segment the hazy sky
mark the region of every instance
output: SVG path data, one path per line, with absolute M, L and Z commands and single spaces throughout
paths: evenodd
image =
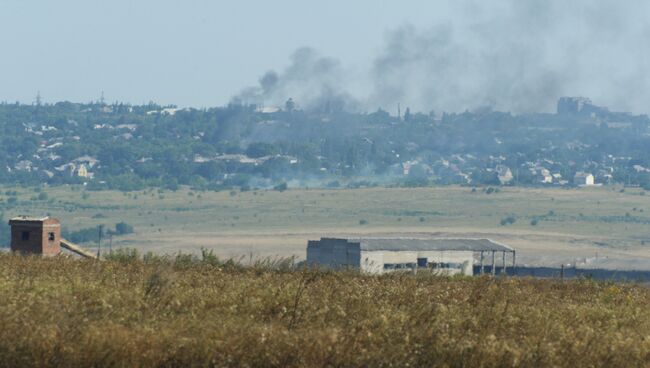
M 643 0 L 497 0 L 411 1 L 345 0 L 239 0 L 235 1 L 165 0 L 0 0 L 0 100 L 32 103 L 38 90 L 46 102 L 65 100 L 84 102 L 98 99 L 103 90 L 107 101 L 138 103 L 153 101 L 163 104 L 202 107 L 227 104 L 233 96 L 269 105 L 282 103 L 292 96 L 304 107 L 345 102 L 346 108 L 368 111 L 381 107 L 393 110 L 398 103 L 422 111 L 459 111 L 484 106 L 510 111 L 552 111 L 558 96 L 590 96 L 595 102 L 619 110 L 650 113 L 650 2 Z
M 212 106 L 227 103 L 230 97 L 246 86 L 256 84 L 259 77 L 269 69 L 281 69 L 289 63 L 289 56 L 300 46 L 310 46 L 351 66 L 368 64 L 381 46 L 386 30 L 408 23 L 425 26 L 441 15 L 441 5 L 433 6 L 431 1 L 411 1 L 408 7 L 399 1 L 356 0 L 300 1 L 296 0 L 178 1 L 145 0 L 73 1 L 0 0 L 0 44 L 3 50 L 0 57 L 0 100 L 31 102 L 39 89 L 45 101 L 69 100 L 83 102 L 98 98 L 102 90 L 109 101 L 174 103 L 183 106 Z

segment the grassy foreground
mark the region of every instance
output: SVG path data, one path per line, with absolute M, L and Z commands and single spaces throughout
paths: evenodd
M 584 281 L 564 282 L 549 280 L 475 278 L 444 278 L 427 275 L 395 275 L 378 277 L 358 274 L 279 269 L 261 265 L 245 269 L 207 256 L 201 261 L 181 257 L 176 260 L 152 259 L 145 262 L 127 258 L 104 262 L 82 261 L 63 257 L 47 259 L 6 255 L 0 255 L 0 365 L 9 367 L 32 366 L 466 366 L 647 367 L 650 363 L 650 290 L 641 286 Z

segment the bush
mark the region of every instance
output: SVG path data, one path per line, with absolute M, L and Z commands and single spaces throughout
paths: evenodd
M 531 220 L 531 226 L 537 226 L 538 224 L 538 219 L 535 219 Z
M 39 199 L 37 200 L 44 201 L 48 200 L 48 194 L 45 192 L 40 192 L 37 198 Z
M 107 260 L 114 261 L 122 263 L 132 263 L 139 260 L 140 258 L 139 252 L 135 249 L 129 248 L 122 248 L 114 251 L 110 253 L 106 254 L 104 258 Z
M 105 230 L 105 226 L 101 225 L 97 227 L 91 227 L 82 229 L 75 231 L 70 231 L 66 229 L 63 229 L 62 236 L 73 243 L 95 243 L 99 241 L 100 230 L 102 237 L 110 234 L 115 235 L 126 235 L 134 232 L 134 227 L 124 222 L 120 222 L 115 225 L 115 230 Z
M 339 188 L 340 186 L 340 182 L 335 180 L 336 181 L 331 181 L 326 184 L 326 187 L 329 188 Z
M 86 228 L 71 232 L 66 229 L 62 230 L 62 236 L 66 239 L 74 243 L 83 243 L 98 242 L 99 238 L 100 228 L 98 227 L 92 227 L 90 228 Z M 102 229 L 102 235 L 104 233 Z
M 501 226 L 504 226 L 513 224 L 516 222 L 516 218 L 513 216 L 508 216 L 500 221 Z
M 286 182 L 284 182 L 282 183 L 277 185 L 272 188 L 276 191 L 278 191 L 282 192 L 287 190 L 288 188 L 288 186 Z
M 261 142 L 256 142 L 250 144 L 246 150 L 246 155 L 250 157 L 257 158 L 265 156 L 271 156 L 275 155 L 279 153 L 279 149 L 274 145 L 269 143 Z
M 367 225 L 368 223 L 369 222 L 365 219 L 361 219 L 360 221 L 359 219 L 359 225 Z
M 120 222 L 116 224 L 115 225 L 115 232 L 117 235 L 121 235 L 130 234 L 134 232 L 134 227 L 124 222 Z
M 164 181 L 163 188 L 168 189 L 166 190 L 177 191 L 179 188 L 179 184 L 177 179 L 175 178 L 169 177 Z

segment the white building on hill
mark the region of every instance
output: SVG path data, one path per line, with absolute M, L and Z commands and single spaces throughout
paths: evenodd
M 490 268 L 494 272 L 495 268 L 506 269 L 506 255 L 511 254 L 511 265 L 515 266 L 515 251 L 508 246 L 486 239 L 408 238 L 322 238 L 318 240 L 309 241 L 307 249 L 307 264 L 331 268 L 351 268 L 374 274 L 404 270 L 432 269 L 447 275 L 461 274 L 473 276 L 474 257 L 477 253 L 480 257 L 481 272 L 482 272 L 485 258 L 491 260 L 490 265 L 496 266 Z M 500 267 L 495 264 L 497 260 L 501 263 Z

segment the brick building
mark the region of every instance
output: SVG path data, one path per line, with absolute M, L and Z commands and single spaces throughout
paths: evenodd
M 10 219 L 9 224 L 11 228 L 11 250 L 25 254 L 58 255 L 61 251 L 61 226 L 58 219 L 47 217 L 37 218 L 24 216 L 21 216 Z

